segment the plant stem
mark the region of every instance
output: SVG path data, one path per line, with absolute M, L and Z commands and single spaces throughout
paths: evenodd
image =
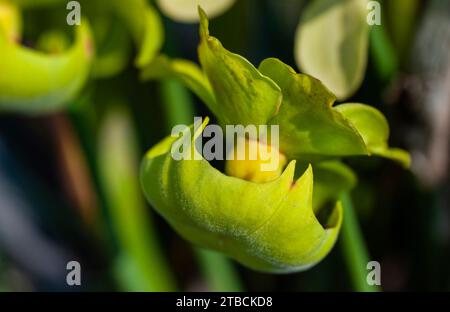
M 98 163 L 102 187 L 111 216 L 115 231 L 121 246 L 122 252 L 116 267 L 118 275 L 125 289 L 133 291 L 170 291 L 175 290 L 174 281 L 169 269 L 160 249 L 144 200 L 142 196 L 138 178 L 138 167 L 139 151 L 131 119 L 129 112 L 125 109 L 126 105 L 121 105 L 121 109 L 117 108 L 109 109 L 101 126 L 99 136 Z
M 99 205 L 97 196 L 87 162 L 87 160 L 80 145 L 79 139 L 71 122 L 69 116 L 65 113 L 53 114 L 48 118 L 52 126 L 57 148 L 59 163 L 59 170 L 61 174 L 61 180 L 71 200 L 75 205 L 85 224 L 92 228 L 94 227 L 97 221 Z
M 197 257 L 204 275 L 207 276 L 209 285 L 212 291 L 224 292 L 243 291 L 241 282 L 233 265 L 226 257 L 219 253 L 214 251 L 198 248 L 196 248 Z
M 195 248 L 200 267 L 207 281 L 209 287 L 214 291 L 242 291 L 243 287 L 238 274 L 233 265 L 227 258 L 219 253 L 197 248 Z M 166 119 L 166 123 L 170 131 L 172 126 L 179 124 L 189 125 L 193 123 L 194 111 L 192 99 L 186 88 L 177 81 L 172 79 L 166 79 L 161 82 L 160 88 L 164 104 Z
M 412 39 L 413 39 L 415 30 L 418 24 L 417 22 L 421 7 L 420 0 L 390 0 L 388 1 L 383 1 L 382 6 L 385 6 L 386 20 L 385 24 L 389 25 L 390 34 L 392 38 L 393 45 L 400 60 L 403 60 L 403 66 L 407 62 Z
M 166 127 L 169 132 L 174 125 L 181 124 L 189 125 L 193 123 L 194 111 L 193 104 L 190 95 L 186 89 L 177 81 L 172 79 L 166 79 L 161 82 L 160 87 L 164 105 L 163 104 L 164 114 L 165 112 Z
M 371 54 L 379 77 L 382 81 L 386 83 L 390 81 L 394 76 L 397 72 L 399 66 L 397 56 L 394 47 L 393 47 L 388 34 L 386 30 L 385 26 L 375 26 L 371 29 L 370 38 L 370 44 Z
M 367 248 L 363 238 L 362 233 L 353 206 L 349 193 L 344 193 L 341 198 L 344 211 L 344 216 L 341 233 L 340 244 L 354 290 L 361 292 L 371 292 L 380 290 L 379 286 L 372 286 L 368 284 L 366 279 L 368 272 L 366 268 L 367 264 L 370 260 Z

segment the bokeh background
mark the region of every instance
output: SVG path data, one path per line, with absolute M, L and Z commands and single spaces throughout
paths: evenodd
M 328 257 L 308 271 L 290 275 L 276 275 L 254 272 L 218 254 L 198 249 L 181 239 L 146 203 L 139 186 L 138 171 L 140 161 L 146 150 L 169 133 L 173 123 L 192 123 L 193 116 L 211 115 L 200 101 L 174 80 L 141 82 L 132 58 L 137 52 L 119 18 L 114 16 L 97 51 L 105 49 L 118 38 L 122 38 L 123 67 L 107 77 L 91 78 L 66 109 L 43 115 L 29 115 L 0 111 L 0 291 L 143 291 L 176 290 L 325 291 L 357 291 L 352 280 L 352 269 L 340 240 Z M 351 195 L 369 258 L 381 262 L 383 291 L 450 291 L 450 216 L 448 165 L 450 130 L 450 2 L 445 0 L 382 0 L 382 25 L 373 28 L 369 37 L 368 64 L 361 87 L 347 102 L 362 102 L 376 107 L 386 115 L 391 127 L 390 145 L 404 148 L 411 153 L 413 162 L 410 170 L 405 170 L 394 162 L 376 158 L 353 158 L 346 161 L 358 174 L 359 182 Z M 246 57 L 254 64 L 273 56 L 298 69 L 294 56 L 295 34 L 302 12 L 311 0 L 237 0 L 228 10 L 211 20 L 211 31 L 227 49 Z M 40 36 L 50 30 L 57 29 L 70 37 L 72 30 L 66 23 L 66 1 L 44 1 L 42 5 L 26 5 L 23 10 L 23 45 L 37 49 Z M 197 61 L 198 25 L 178 22 L 161 13 L 165 34 L 163 52 L 169 56 Z M 82 271 L 82 286 L 70 288 L 66 283 L 66 263 L 72 260 L 79 261 Z M 90 22 L 95 25 L 96 14 L 92 14 Z

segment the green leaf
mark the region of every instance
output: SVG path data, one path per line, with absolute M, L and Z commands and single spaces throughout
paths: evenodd
M 76 27 L 76 37 L 73 46 L 62 53 L 55 55 L 51 55 L 36 51 L 7 40 L 4 33 L 0 31 L 0 111 L 12 111 L 28 113 L 44 113 L 61 109 L 73 99 L 84 85 L 88 77 L 93 55 L 93 46 L 89 24 L 86 20 L 82 20 L 81 25 Z
M 279 125 L 280 141 L 280 151 L 287 155 L 288 159 L 306 159 L 312 160 L 325 156 L 365 155 L 367 151 L 363 140 L 353 126 L 337 111 L 332 107 L 335 97 L 321 82 L 307 75 L 298 74 L 290 67 L 277 59 L 270 58 L 263 61 L 259 67 L 260 71 L 271 78 L 280 86 L 283 96 L 283 102 L 277 115 L 270 120 L 270 124 Z
M 343 100 L 351 96 L 361 86 L 366 68 L 368 53 L 369 27 L 367 20 L 367 0 L 313 0 L 302 14 L 295 38 L 295 55 L 297 63 L 301 71 L 320 79 L 335 94 L 339 100 Z
M 209 35 L 207 15 L 199 8 L 199 13 L 201 18 L 200 31 L 201 41 L 198 49 L 200 62 L 205 73 L 209 80 L 215 95 L 216 101 L 212 107 L 208 102 L 210 109 L 218 119 L 222 125 L 229 124 L 240 124 L 245 125 L 252 124 L 259 125 L 266 124 L 269 119 L 277 113 L 281 100 L 281 95 L 280 88 L 269 78 L 263 75 L 249 62 L 244 58 L 228 51 L 224 48 L 218 39 Z
M 174 160 L 171 153 L 172 147 L 177 149 L 184 138 L 169 137 L 162 141 L 151 149 L 144 158 L 141 169 L 141 182 L 145 195 L 154 208 L 164 217 L 181 236 L 195 244 L 222 252 L 254 269 L 272 272 L 287 272 L 304 270 L 319 262 L 331 249 L 336 239 L 342 219 L 342 209 L 338 203 L 326 223 L 325 229 L 315 217 L 312 207 L 313 175 L 310 165 L 297 181 L 293 182 L 296 161 L 292 161 L 278 179 L 265 183 L 256 183 L 228 176 L 214 168 L 198 154 L 193 143 L 202 131 L 206 121 L 202 128 L 191 134 L 192 127 L 185 130 L 184 135 L 188 135 L 190 147 L 183 149 L 184 156 L 197 156 L 200 160 Z
M 194 63 L 186 60 L 178 59 L 171 60 L 166 55 L 160 55 L 140 71 L 142 80 L 152 79 L 175 78 L 184 84 L 202 100 L 208 107 L 216 107 L 216 101 L 209 81 L 199 67 Z
M 174 20 L 178 22 L 189 23 L 194 23 L 199 21 L 199 17 L 197 8 L 200 6 L 206 11 L 208 15 L 212 18 L 221 14 L 229 9 L 233 5 L 236 0 L 169 0 L 171 1 L 163 0 L 157 0 L 156 2 L 159 7 L 163 13 Z
M 383 114 L 374 108 L 366 105 L 355 103 L 348 103 L 336 106 L 335 109 L 341 113 L 344 117 L 348 119 L 361 135 L 370 153 L 392 159 L 399 162 L 405 167 L 409 167 L 410 163 L 410 157 L 407 152 L 397 148 L 389 148 L 388 144 L 389 132 L 389 125 Z

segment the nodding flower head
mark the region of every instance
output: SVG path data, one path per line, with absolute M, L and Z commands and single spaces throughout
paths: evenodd
M 341 204 L 338 200 L 340 193 L 354 187 L 356 176 L 340 159 L 345 156 L 360 155 L 375 155 L 391 158 L 408 167 L 409 157 L 405 151 L 388 148 L 389 127 L 383 115 L 375 109 L 363 104 L 351 103 L 334 106 L 335 97 L 320 81 L 310 76 L 296 73 L 292 68 L 276 59 L 265 59 L 257 69 L 244 58 L 225 49 L 217 38 L 210 36 L 206 14 L 199 8 L 201 41 L 198 50 L 201 68 L 189 61 L 171 60 L 163 55 L 157 58 L 141 73 L 144 78 L 176 77 L 203 100 L 225 131 L 228 125 L 276 125 L 278 130 L 276 142 L 249 138 L 245 135 L 232 146 L 231 155 L 236 156 L 236 149 L 241 148 L 245 157 L 226 160 L 224 173 L 205 160 L 195 143 L 202 134 L 208 121 L 195 131 L 186 127 L 189 145 L 184 145 L 183 152 L 197 157 L 174 159 L 170 150 L 179 143 L 179 137 L 167 137 L 150 149 L 143 160 L 141 170 L 141 184 L 149 202 L 181 236 L 194 244 L 220 251 L 253 269 L 271 272 L 290 272 L 304 270 L 316 264 L 330 252 L 337 238 L 343 217 Z M 275 159 L 279 160 L 268 170 L 260 169 Z M 250 159 L 250 150 L 256 148 L 256 154 Z

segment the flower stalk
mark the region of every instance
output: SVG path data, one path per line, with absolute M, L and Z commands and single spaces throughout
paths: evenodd
M 344 193 L 341 198 L 344 211 L 344 216 L 341 232 L 340 244 L 344 259 L 346 263 L 353 289 L 360 292 L 373 292 L 381 290 L 378 286 L 372 286 L 367 283 L 367 276 L 368 272 L 366 268 L 367 265 L 370 260 L 368 251 L 356 216 L 351 198 L 348 193 Z

